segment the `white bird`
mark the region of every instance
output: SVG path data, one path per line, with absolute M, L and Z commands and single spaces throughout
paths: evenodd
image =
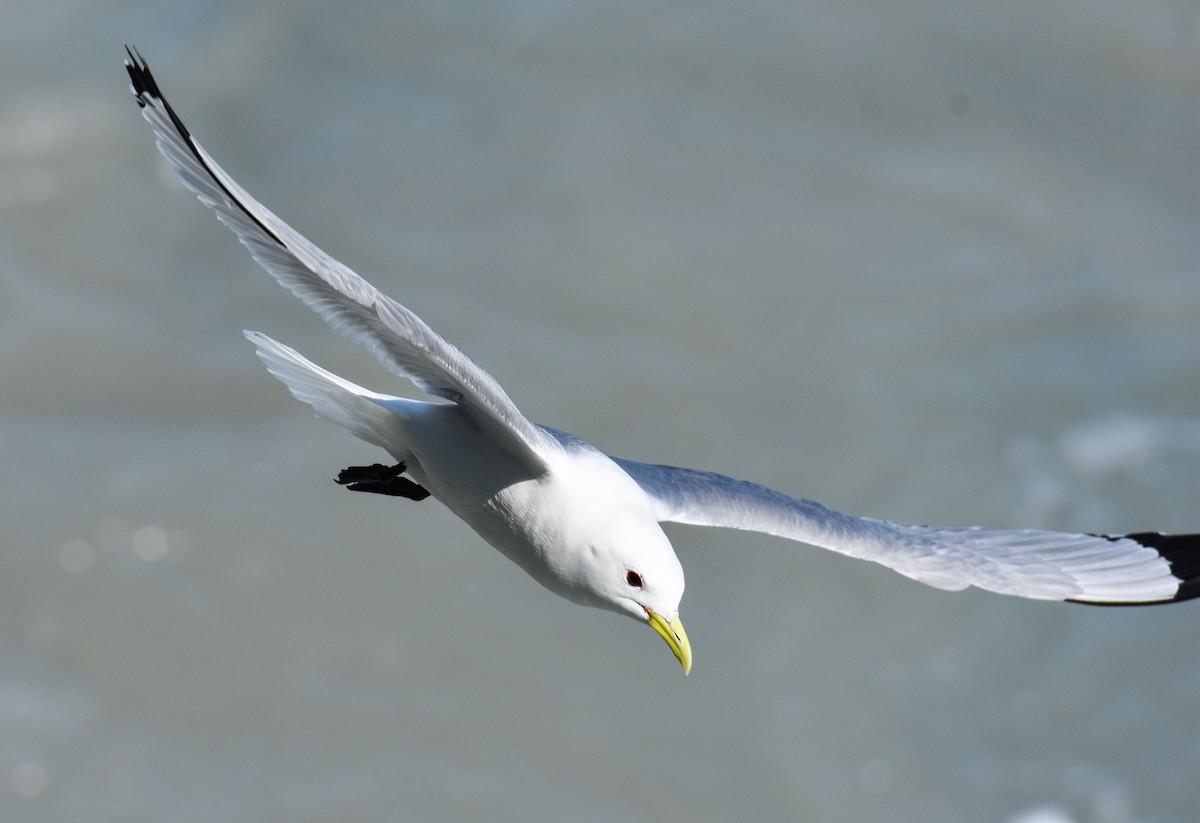
M 419 499 L 432 495 L 547 589 L 573 602 L 625 614 L 654 628 L 688 673 L 693 653 L 679 616 L 684 572 L 660 524 L 667 521 L 763 532 L 880 563 L 908 577 L 941 589 L 958 590 L 971 586 L 1021 597 L 1108 605 L 1165 603 L 1200 597 L 1200 535 L 1131 534 L 1111 536 L 1027 530 L 929 527 L 856 517 L 749 482 L 710 472 L 642 463 L 608 456 L 581 439 L 527 420 L 494 378 L 418 317 L 329 256 L 254 199 L 218 165 L 189 132 L 160 91 L 144 59 L 128 46 L 126 64 L 133 94 L 156 135 L 156 144 L 185 184 L 230 228 L 267 272 L 347 338 L 362 344 L 387 368 L 440 400 L 427 403 L 369 391 L 329 372 L 260 332 L 245 332 L 269 370 L 316 413 L 386 451 L 396 464 L 346 468 L 336 480 L 354 490 Z

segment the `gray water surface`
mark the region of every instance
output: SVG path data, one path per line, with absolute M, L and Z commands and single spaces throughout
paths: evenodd
M 688 679 L 652 631 L 549 595 L 437 505 L 346 493 L 331 482 L 338 469 L 383 455 L 313 416 L 262 369 L 240 329 L 262 329 L 337 372 L 380 391 L 411 391 L 270 281 L 222 226 L 172 179 L 126 88 L 121 43 L 136 43 L 199 140 L 258 198 L 473 355 L 496 375 L 526 414 L 624 456 L 725 471 L 850 511 L 904 521 L 1100 531 L 1200 531 L 1200 19 L 1193 3 L 748 2 L 51 3 L 8 8 L 0 33 L 0 434 L 4 531 L 0 563 L 0 819 L 7 821 L 963 821 L 1111 823 L 1197 820 L 1200 765 L 1200 609 L 1103 610 L 925 588 L 878 567 L 759 535 L 670 527 L 689 580 L 682 611 L 697 657 Z

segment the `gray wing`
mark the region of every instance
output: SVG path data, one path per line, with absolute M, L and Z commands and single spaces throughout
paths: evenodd
M 268 273 L 320 315 L 343 336 L 366 347 L 389 371 L 409 379 L 427 393 L 456 402 L 490 437 L 537 473 L 545 469 L 544 449 L 555 448 L 555 442 L 523 416 L 495 379 L 408 309 L 383 294 L 350 269 L 328 255 L 255 200 L 215 162 L 192 136 L 161 93 L 144 59 L 128 46 L 126 64 L 132 90 L 145 118 L 155 130 L 157 146 L 183 181 L 236 235 Z
M 1109 605 L 1169 602 L 1200 596 L 1200 535 L 1164 535 L 1153 533 L 1107 536 L 1040 531 L 918 526 L 851 516 L 812 501 L 792 497 L 760 485 L 709 472 L 614 459 L 653 500 L 659 520 L 756 531 L 799 541 L 884 565 L 904 575 L 935 587 L 953 590 L 974 586 L 994 592 L 1044 600 L 1066 600 Z

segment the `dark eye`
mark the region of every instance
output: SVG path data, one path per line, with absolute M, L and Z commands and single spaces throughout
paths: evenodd
M 626 581 L 629 586 L 636 588 L 642 588 L 643 582 L 641 575 L 637 572 L 633 570 L 629 570 L 626 575 Z

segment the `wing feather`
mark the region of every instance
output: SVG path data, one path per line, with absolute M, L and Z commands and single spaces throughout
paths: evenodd
M 1126 605 L 1168 602 L 1200 596 L 1200 535 L 1165 535 L 1150 533 L 1110 536 L 1043 531 L 977 528 L 946 528 L 903 524 L 848 515 L 813 501 L 796 498 L 753 483 L 710 472 L 615 459 L 653 500 L 659 520 L 756 531 L 806 543 L 881 564 L 911 578 L 942 589 L 956 590 L 972 586 L 999 593 L 1044 600 L 1067 600 L 1107 605 Z
M 494 378 L 407 308 L 383 294 L 357 274 L 327 254 L 253 198 L 217 164 L 189 132 L 161 92 L 143 57 L 128 46 L 126 65 L 132 89 L 143 114 L 155 131 L 157 145 L 184 183 L 233 232 L 271 276 L 309 306 L 347 339 L 364 345 L 389 371 L 409 379 L 429 394 L 457 403 L 489 436 L 536 473 L 545 470 L 545 450 L 556 448 L 556 442 L 524 417 Z

